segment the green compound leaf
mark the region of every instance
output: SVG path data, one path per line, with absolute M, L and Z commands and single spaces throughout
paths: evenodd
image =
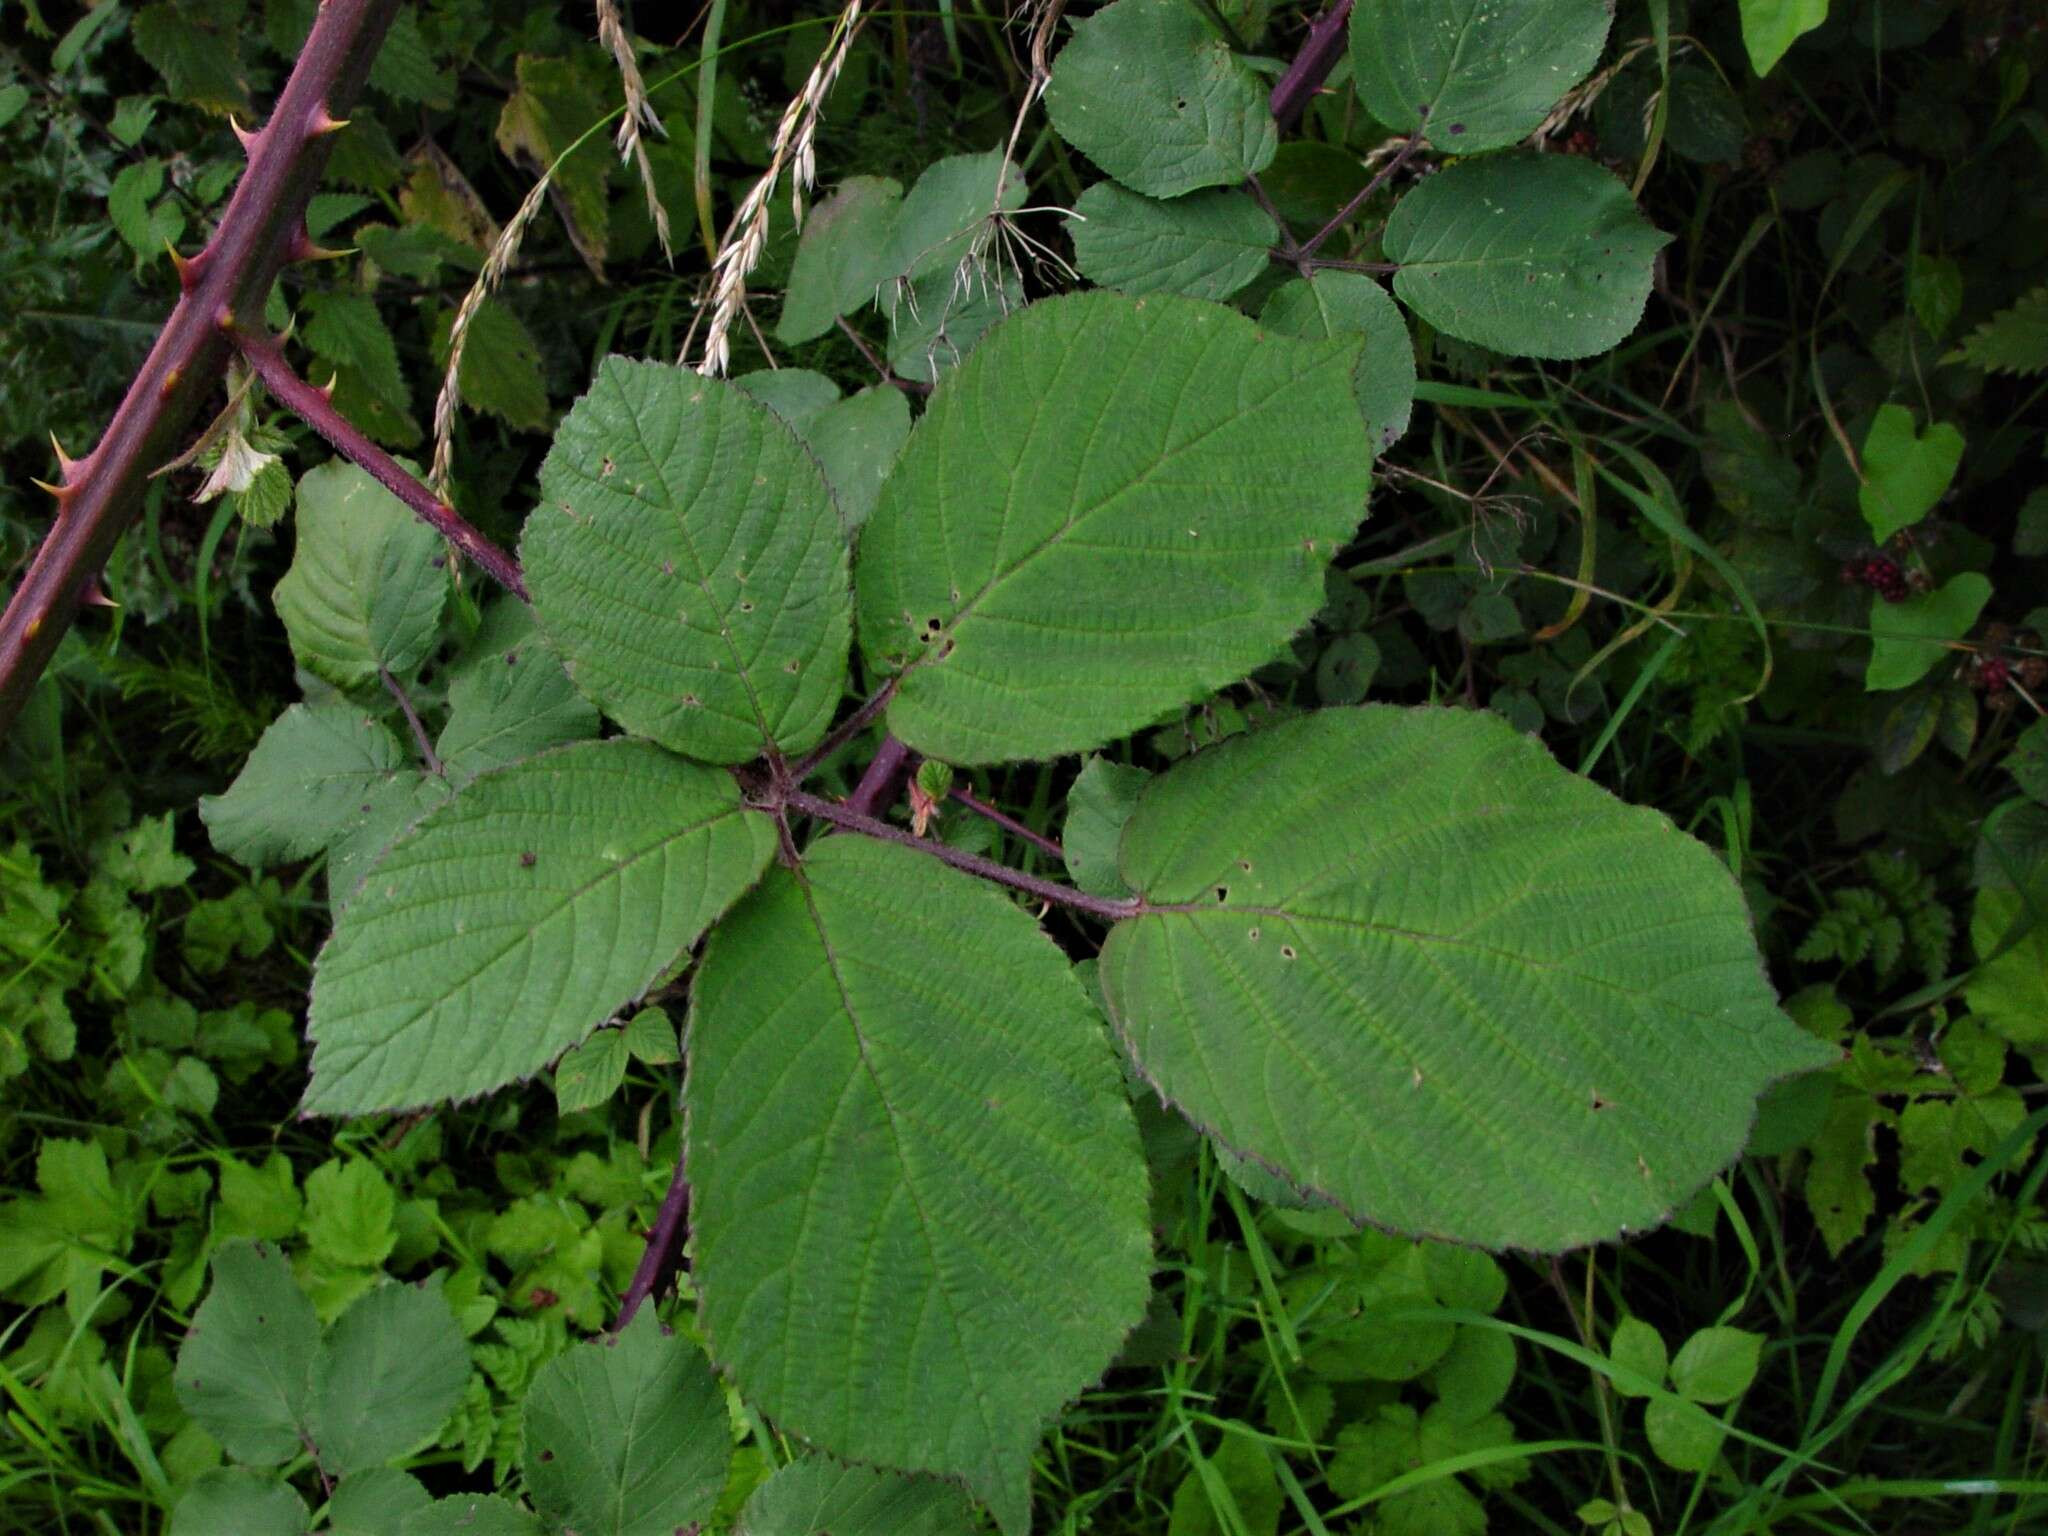
M 412 1450 L 440 1429 L 462 1397 L 470 1372 L 469 1350 L 436 1276 L 424 1287 L 386 1283 L 356 1300 L 334 1325 L 314 1363 L 311 1426 L 323 1471 L 343 1476 L 372 1469 Z
M 681 1336 L 664 1336 L 649 1306 L 615 1338 L 577 1344 L 542 1368 L 525 1400 L 522 1463 L 532 1501 L 550 1528 L 591 1536 L 663 1536 L 707 1522 L 724 1484 L 733 1451 L 723 1395 L 700 1350 Z
M 432 1500 L 425 1487 L 409 1474 L 390 1468 L 374 1468 L 347 1478 L 337 1487 L 328 1510 L 326 1528 L 331 1536 L 393 1536 L 407 1516 L 430 1507 Z
M 642 992 L 762 872 L 776 845 L 768 819 L 742 812 L 738 789 L 727 775 L 680 761 L 644 742 L 616 740 L 565 747 L 482 777 L 430 814 L 370 872 L 376 898 L 345 906 L 316 966 L 308 1020 L 315 1048 L 305 1110 L 325 1114 L 363 1113 L 479 1094 L 535 1072 Z
M 810 1456 L 781 1469 L 750 1496 L 740 1515 L 735 1536 L 971 1536 L 982 1528 L 973 1508 L 957 1487 L 932 1479 L 914 1478 L 871 1468 L 843 1466 L 824 1457 Z
M 949 156 L 926 167 L 897 210 L 881 254 L 883 279 L 898 288 L 936 278 L 950 280 L 988 236 L 989 220 L 998 203 L 997 187 L 1001 185 L 1000 205 L 1005 212 L 1021 208 L 1026 190 L 1025 176 L 998 151 Z M 891 303 L 888 292 L 880 294 L 885 307 Z
M 1866 691 L 1884 691 L 1905 688 L 1919 681 L 1945 658 L 1954 656 L 1947 643 L 1962 639 L 1973 628 L 1992 593 L 1992 583 L 1981 573 L 1961 572 L 1937 589 L 1914 593 L 1896 604 L 1873 595 L 1870 610 L 1872 653 L 1866 671 Z
M 464 667 L 448 686 L 449 717 L 435 745 L 448 777 L 458 786 L 483 772 L 514 762 L 556 745 L 595 737 L 601 728 L 598 713 L 570 682 L 559 655 L 536 633 L 525 641 Z
M 1004 894 L 906 849 L 856 838 L 829 838 L 809 851 L 799 872 L 777 871 L 713 935 L 694 980 L 686 1096 L 696 1282 L 711 1355 L 781 1428 L 848 1458 L 965 1479 L 1015 1532 L 1028 1522 L 1027 1453 L 1045 1419 L 1103 1371 L 1146 1305 L 1150 1266 L 1146 1182 L 1136 1129 L 1100 1019 L 1061 953 Z
M 1959 468 L 1965 445 L 1963 434 L 1951 423 L 1931 422 L 1924 433 L 1916 433 L 1912 411 L 1902 405 L 1888 404 L 1878 407 L 1863 445 L 1859 507 L 1876 540 L 1881 543 L 1921 520 L 1939 502 Z
M 1362 274 L 1324 270 L 1307 279 L 1294 279 L 1273 292 L 1261 312 L 1259 323 L 1284 335 L 1315 339 L 1363 335 L 1365 348 L 1353 373 L 1353 388 L 1376 450 L 1383 450 L 1404 433 L 1410 419 L 1417 380 L 1413 342 L 1399 308 L 1376 280 Z
M 525 524 L 520 555 L 537 617 L 583 692 L 621 726 L 701 760 L 735 764 L 759 755 L 766 743 L 797 753 L 820 739 L 842 694 L 850 635 L 847 547 L 825 478 L 788 427 L 769 410 L 729 384 L 678 367 L 610 358 L 563 422 L 541 470 L 542 501 Z
M 1359 98 L 1378 121 L 1403 134 L 1422 128 L 1425 141 L 1439 152 L 1465 154 L 1507 146 L 1528 137 L 1558 100 L 1590 73 L 1604 45 L 1612 14 L 1606 0 L 1519 0 L 1378 0 L 1353 11 L 1350 27 L 1350 55 Z
M 857 570 L 861 641 L 876 672 L 900 672 L 889 728 L 920 751 L 959 765 L 1090 749 L 1239 679 L 1277 653 L 1323 604 L 1323 568 L 1362 517 L 1372 454 L 1349 386 L 1358 343 L 1304 342 L 1264 334 L 1241 314 L 1186 299 L 1093 293 L 1040 302 L 1002 324 L 932 396 L 862 537 Z
M 2037 287 L 1975 329 L 1949 361 L 1957 356 L 1970 365 L 1992 373 L 2033 374 L 2048 371 L 2048 286 Z
M 1220 302 L 1243 288 L 1265 271 L 1280 231 L 1272 219 L 1247 193 L 1223 189 L 1206 190 L 1170 201 L 1144 197 L 1105 180 L 1089 188 L 1080 198 L 1068 223 L 1079 269 L 1094 283 L 1134 295 L 1161 292 Z
M 311 1528 L 310 1515 L 300 1495 L 289 1486 L 273 1477 L 241 1467 L 211 1469 L 198 1477 L 180 1500 L 171 1517 L 168 1536 L 303 1536 Z
M 1068 875 L 1078 889 L 1091 894 L 1120 899 L 1130 894 L 1117 870 L 1117 852 L 1123 830 L 1152 774 L 1140 769 L 1092 756 L 1083 766 L 1069 792 L 1061 840 Z
M 889 178 L 857 176 L 846 179 L 809 211 L 791 271 L 775 334 L 786 345 L 797 345 L 826 334 L 840 315 L 851 313 L 873 302 L 880 285 L 895 274 L 887 269 L 885 252 L 903 195 L 901 184 Z
M 1508 354 L 1564 359 L 1591 355 L 1616 345 L 1639 324 L 1650 289 L 1653 257 L 1671 238 L 1643 220 L 1623 183 L 1600 167 L 1574 156 L 1516 154 L 1455 163 L 1423 181 L 1396 206 L 1382 237 L 1387 257 L 1400 264 L 1393 283 L 1399 297 L 1435 326 L 1451 335 Z
M 541 1522 L 514 1501 L 498 1495 L 461 1494 L 437 1500 L 425 1508 L 408 1513 L 397 1528 L 397 1536 L 545 1536 Z
M 310 470 L 299 482 L 295 551 L 291 567 L 275 588 L 274 602 L 300 665 L 343 690 L 376 683 L 380 668 L 403 675 L 424 660 L 438 640 L 440 614 L 450 587 L 441 537 L 359 467 L 337 460 Z
M 1162 909 L 1117 924 L 1098 972 L 1113 1016 L 1144 1072 L 1201 1127 L 1364 1221 L 1462 1242 L 1555 1251 L 1654 1225 L 1743 1147 L 1757 1094 L 1773 1079 L 1828 1063 L 1835 1053 L 1785 1020 L 1762 973 L 1741 892 L 1718 859 L 1653 811 L 1627 806 L 1556 765 L 1540 745 L 1489 715 L 1372 706 L 1322 712 L 1224 743 L 1160 777 L 1125 830 L 1121 869 L 1132 889 Z
M 1277 129 L 1268 104 L 1269 85 L 1224 43 L 1185 0 L 1117 0 L 1078 24 L 1054 64 L 1045 96 L 1047 110 L 1056 131 L 1112 176 L 1139 193 L 1168 198 L 1205 187 L 1234 185 L 1269 165 L 1278 145 Z
M 313 1306 L 300 1290 L 283 1252 L 267 1244 L 236 1241 L 223 1245 L 212 1258 L 213 1288 L 196 1313 L 178 1356 L 174 1379 L 179 1404 L 237 1460 L 251 1466 L 279 1465 L 301 1454 L 320 1330 Z
M 412 772 L 406 754 L 388 728 L 361 709 L 341 702 L 293 705 L 269 725 L 235 781 L 221 795 L 201 798 L 198 811 L 217 850 L 254 867 L 312 857 L 356 820 L 366 799 Z

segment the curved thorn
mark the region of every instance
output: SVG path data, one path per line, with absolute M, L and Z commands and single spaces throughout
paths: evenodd
M 245 153 L 253 156 L 256 145 L 261 135 L 261 130 L 245 129 L 234 116 L 230 115 L 230 124 Z

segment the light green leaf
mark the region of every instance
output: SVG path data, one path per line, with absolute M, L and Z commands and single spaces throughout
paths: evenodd
M 1702 1472 L 1712 1467 L 1724 1435 L 1720 1426 L 1710 1418 L 1690 1409 L 1685 1403 L 1669 1398 L 1656 1398 L 1649 1403 L 1645 1412 L 1644 1428 L 1653 1450 L 1665 1464 L 1681 1471 Z
M 558 1113 L 566 1115 L 597 1107 L 609 1101 L 623 1083 L 630 1056 L 623 1030 L 605 1027 L 565 1053 L 555 1068 L 554 1085 Z
M 1046 1418 L 1105 1368 L 1146 1305 L 1150 1263 L 1145 1176 L 1134 1123 L 1099 1016 L 1058 949 L 1007 896 L 903 847 L 834 837 L 812 847 L 799 871 L 776 871 L 713 935 L 695 977 L 686 1092 L 699 1315 L 714 1358 L 781 1428 L 845 1457 L 965 1479 L 1014 1533 L 1028 1523 L 1027 1454 Z
M 798 753 L 822 737 L 843 692 L 850 623 L 846 546 L 825 478 L 785 423 L 729 384 L 678 367 L 610 358 L 563 422 L 541 470 L 542 501 L 525 524 L 520 553 L 536 615 L 584 693 L 621 726 L 704 761 L 736 763 L 756 757 L 768 743 Z
M 471 318 L 465 336 L 459 383 L 463 404 L 493 414 L 519 430 L 545 431 L 552 415 L 542 374 L 540 348 L 520 318 L 508 306 L 487 297 Z M 437 369 L 445 373 L 455 313 L 454 309 L 443 313 L 434 333 L 432 347 Z
M 201 1474 L 179 1500 L 169 1523 L 168 1536 L 303 1536 L 310 1528 L 310 1514 L 298 1492 L 276 1478 L 241 1467 L 212 1469 Z
M 333 1158 L 312 1171 L 306 1179 L 305 1230 L 314 1255 L 334 1266 L 370 1268 L 381 1264 L 396 1246 L 396 1197 L 387 1179 L 375 1164 L 361 1157 Z
M 517 87 L 504 103 L 494 134 L 499 149 L 531 174 L 552 170 L 551 199 L 578 253 L 595 274 L 601 275 L 608 237 L 608 135 L 582 136 L 611 105 L 598 91 L 590 56 L 551 57 L 521 54 L 515 64 Z
M 1597 165 L 1575 156 L 1515 154 L 1454 163 L 1422 182 L 1396 206 L 1382 238 L 1387 257 L 1400 264 L 1393 283 L 1399 297 L 1434 325 L 1454 336 L 1508 354 L 1567 359 L 1603 352 L 1627 336 L 1641 319 L 1651 284 L 1653 257 L 1670 238 L 1642 218 L 1621 181 Z
M 1279 137 L 1268 103 L 1269 85 L 1204 22 L 1198 9 L 1182 0 L 1117 0 L 1074 25 L 1073 35 L 1054 63 L 1044 102 L 1055 130 L 1109 174 L 1138 193 L 1169 198 L 1205 187 L 1234 185 L 1268 166 Z
M 844 1466 L 814 1454 L 781 1469 L 753 1492 L 741 1512 L 735 1536 L 968 1536 L 982 1528 L 970 1504 L 957 1487 L 934 1479 L 909 1477 L 874 1468 Z
M 173 3 L 151 4 L 134 13 L 130 34 L 136 49 L 163 77 L 170 95 L 217 114 L 249 114 L 252 108 L 240 51 L 240 30 L 230 19 L 239 19 L 240 9 L 207 8 Z
M 2019 890 L 1986 888 L 1977 891 L 1972 912 L 1969 938 L 1979 962 L 1964 990 L 1967 1003 L 1998 1035 L 2025 1051 L 2038 1054 L 2048 1048 L 2048 921 L 2037 920 L 2039 897 L 2031 904 Z M 2009 950 L 2004 947 L 2024 924 L 2025 930 Z
M 1134 295 L 1161 292 L 1220 302 L 1247 285 L 1267 269 L 1280 229 L 1251 196 L 1235 189 L 1211 189 L 1168 201 L 1145 197 L 1106 180 L 1086 189 L 1067 222 L 1079 268 L 1092 282 Z
M 377 683 L 380 667 L 398 676 L 416 668 L 434 648 L 449 582 L 441 537 L 360 468 L 337 459 L 310 471 L 300 479 L 293 564 L 275 588 L 274 601 L 300 666 L 342 689 L 357 689 Z
M 886 252 L 903 194 L 902 184 L 888 178 L 860 176 L 848 178 L 809 211 L 788 281 L 775 334 L 787 346 L 813 340 L 831 330 L 835 319 L 872 303 L 881 284 L 897 274 L 888 269 Z
M 850 534 L 858 532 L 870 518 L 911 430 L 910 406 L 903 391 L 887 384 L 864 389 L 819 411 L 797 430 L 819 463 L 834 494 L 844 528 Z
M 367 794 L 393 782 L 409 769 L 403 749 L 387 727 L 362 710 L 341 702 L 293 705 L 269 725 L 234 782 L 222 795 L 201 797 L 198 809 L 216 849 L 246 864 L 259 867 L 311 857 L 354 820 Z
M 1958 354 L 1967 364 L 1989 372 L 2031 374 L 2048 371 L 2048 285 L 2034 289 L 1978 327 L 1963 343 Z
M 1471 1421 L 1491 1412 L 1502 1402 L 1514 1380 L 1517 1367 L 1517 1353 L 1513 1336 L 1494 1329 L 1460 1326 L 1449 1351 L 1432 1369 L 1428 1377 L 1442 1410 L 1460 1420 Z
M 1895 604 L 1873 595 L 1870 610 L 1872 653 L 1866 672 L 1866 691 L 1898 690 L 1915 684 L 1945 658 L 1954 656 L 1948 644 L 1968 635 L 1993 592 L 1989 579 L 1977 572 L 1964 572 L 1950 578 L 1939 588 L 1913 594 Z
M 374 861 L 428 812 L 447 801 L 452 791 L 445 779 L 416 771 L 403 773 L 390 783 L 368 791 L 359 806 L 359 814 L 330 842 L 326 872 L 330 903 L 337 911 L 355 893 Z
M 963 765 L 1092 748 L 1233 682 L 1275 655 L 1323 604 L 1323 567 L 1357 526 L 1369 484 L 1370 449 L 1349 388 L 1357 346 L 1268 337 L 1238 313 L 1185 299 L 1094 294 L 1042 301 L 1006 322 L 934 393 L 861 540 L 857 573 L 861 640 L 874 671 L 900 673 L 889 728 L 920 751 Z
M 297 1232 L 304 1204 L 295 1184 L 291 1163 L 283 1154 L 272 1152 L 258 1168 L 230 1156 L 222 1158 L 219 1169 L 219 1198 L 213 1209 L 212 1234 L 216 1241 L 239 1237 L 266 1238 L 281 1242 Z
M 422 1484 L 411 1475 L 393 1468 L 372 1468 L 344 1479 L 336 1489 L 326 1517 L 329 1536 L 392 1536 L 407 1516 L 430 1506 L 432 1498 Z
M 1117 851 L 1123 829 L 1137 805 L 1140 794 L 1153 775 L 1145 770 L 1091 757 L 1084 765 L 1068 793 L 1066 815 L 1061 837 L 1067 871 L 1077 888 L 1094 895 L 1121 898 L 1130 895 L 1117 870 Z
M 519 1505 L 502 1496 L 463 1494 L 436 1500 L 425 1509 L 409 1513 L 398 1527 L 398 1536 L 543 1536 L 543 1524 Z
M 623 1032 L 628 1049 L 633 1059 L 647 1065 L 659 1066 L 675 1064 L 681 1060 L 675 1025 L 665 1010 L 659 1007 L 649 1007 L 638 1012 L 628 1022 Z
M 539 1513 L 551 1527 L 585 1536 L 662 1536 L 706 1522 L 719 1498 L 733 1450 L 723 1396 L 700 1350 L 684 1337 L 664 1334 L 649 1307 L 614 1338 L 577 1344 L 542 1368 L 525 1400 L 522 1462 L 528 1490 Z
M 839 400 L 841 393 L 838 386 L 823 375 L 810 370 L 790 368 L 761 370 L 733 377 L 730 382 L 753 399 L 765 406 L 801 436 L 807 423 L 824 409 Z
M 1544 0 L 1540 3 L 1501 4 L 1498 0 L 1377 0 L 1352 11 L 1349 42 L 1354 81 L 1361 99 L 1376 120 L 1400 133 L 1421 131 L 1426 142 L 1441 153 L 1467 154 L 1508 146 L 1529 136 L 1559 99 L 1589 74 L 1604 47 L 1612 11 L 1602 0 Z
M 312 1305 L 300 1291 L 288 1262 L 276 1248 L 240 1241 L 223 1245 L 213 1254 L 213 1288 L 196 1313 L 177 1358 L 175 1384 L 179 1404 L 237 1460 L 253 1466 L 279 1465 L 300 1454 L 320 1329 Z
M 1868 1174 L 1876 1159 L 1874 1132 L 1878 1124 L 1893 1117 L 1861 1087 L 1837 1086 L 1821 1129 L 1814 1138 L 1804 1185 L 1805 1197 L 1831 1257 L 1838 1256 L 1849 1243 L 1863 1233 L 1876 1207 L 1876 1196 Z
M 1825 23 L 1828 12 L 1828 0 L 1740 0 L 1740 15 L 1744 44 L 1755 72 L 1759 77 L 1769 74 L 1793 43 L 1801 36 Z
M 127 893 L 140 894 L 175 888 L 187 882 L 196 870 L 191 859 L 175 851 L 174 812 L 165 812 L 159 816 L 138 818 L 130 827 L 103 842 L 95 852 L 99 875 Z
M 124 242 L 145 262 L 162 258 L 167 243 L 174 246 L 184 227 L 184 218 L 171 200 L 157 202 L 164 180 L 164 162 L 152 157 L 123 167 L 109 187 L 106 200 L 109 219 Z
M 1629 1370 L 1644 1378 L 1655 1388 L 1663 1385 L 1669 1365 L 1668 1349 L 1659 1331 L 1651 1324 L 1635 1317 L 1625 1317 L 1617 1325 L 1610 1343 L 1609 1353 L 1614 1364 Z M 1651 1395 L 1647 1389 L 1615 1379 L 1612 1383 L 1613 1390 L 1623 1398 L 1645 1397 Z
M 1924 434 L 1916 434 L 1913 413 L 1904 406 L 1885 404 L 1876 411 L 1863 446 L 1859 506 L 1878 543 L 1919 522 L 1934 507 L 1955 477 L 1965 446 L 1963 435 L 1954 425 L 1944 422 L 1931 423 Z
M 896 211 L 881 258 L 882 281 L 900 288 L 936 278 L 949 285 L 990 236 L 989 221 L 998 204 L 997 187 L 1001 181 L 1001 207 L 1007 211 L 1021 207 L 1026 189 L 1026 179 L 1014 165 L 1008 165 L 1000 151 L 944 157 L 926 168 Z M 880 296 L 885 309 L 898 301 L 885 291 Z
M 537 636 L 463 670 L 449 685 L 449 717 L 435 745 L 447 776 L 458 786 L 480 774 L 560 744 L 596 737 L 601 725 L 596 709 L 575 689 L 554 649 Z
M 480 1094 L 537 1070 L 645 990 L 764 868 L 776 845 L 768 818 L 745 813 L 730 776 L 680 761 L 643 742 L 609 741 L 565 747 L 481 778 L 430 815 L 373 870 L 377 899 L 345 906 L 316 966 L 308 1027 L 315 1046 L 306 1110 L 330 1114 L 365 1112 Z
M 322 1345 L 314 1365 L 311 1427 L 323 1470 L 343 1476 L 377 1466 L 416 1448 L 440 1429 L 461 1398 L 469 1376 L 469 1353 L 462 1330 L 441 1291 L 438 1273 L 424 1286 L 385 1284 L 356 1300 L 336 1323 Z
M 1749 1388 L 1758 1370 L 1763 1336 L 1737 1328 L 1716 1326 L 1699 1330 L 1687 1339 L 1669 1365 L 1672 1385 L 1681 1396 L 1700 1404 L 1722 1404 L 1739 1396 Z
M 1462 711 L 1368 706 L 1303 716 L 1203 752 L 1155 781 L 1124 833 L 1122 875 L 1155 910 L 1117 924 L 1103 950 L 1099 975 L 1112 1014 L 1143 1072 L 1198 1125 L 1364 1221 L 1471 1244 L 1559 1250 L 1654 1225 L 1741 1149 L 1762 1087 L 1834 1056 L 1779 1013 L 1755 947 L 1742 894 L 1721 861 L 1653 811 L 1627 806 L 1555 764 L 1540 745 L 1495 718 Z
M 1417 380 L 1413 343 L 1400 310 L 1377 281 L 1363 274 L 1322 270 L 1309 279 L 1293 279 L 1273 292 L 1260 314 L 1260 324 L 1286 335 L 1312 339 L 1364 336 L 1365 348 L 1353 372 L 1353 388 L 1376 450 L 1385 449 L 1407 429 Z
M 421 430 L 410 414 L 410 393 L 399 363 L 396 344 L 375 303 L 367 294 L 315 289 L 302 299 L 303 322 L 297 335 L 321 362 L 333 388 L 333 402 L 338 411 L 373 438 L 395 448 L 406 448 L 420 442 Z

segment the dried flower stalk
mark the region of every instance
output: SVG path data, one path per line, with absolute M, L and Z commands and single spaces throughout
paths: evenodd
M 622 161 L 631 159 L 636 165 L 658 241 L 666 260 L 674 261 L 667 212 L 657 192 L 652 169 L 641 132 L 644 127 L 666 137 L 666 131 L 649 99 L 617 0 L 595 0 L 599 41 L 611 54 L 620 73 L 626 111 L 615 139 Z

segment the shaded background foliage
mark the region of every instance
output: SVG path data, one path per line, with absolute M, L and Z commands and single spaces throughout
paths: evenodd
M 1402 1244 L 1300 1210 L 1165 1116 L 1145 1120 L 1164 1265 L 1148 1323 L 1040 1448 L 1038 1520 L 1051 1528 L 1147 1531 L 1654 1529 L 2037 1528 L 2048 1287 L 2034 1142 L 2010 1137 L 2038 1104 L 2048 1040 L 2048 767 L 2043 379 L 2048 377 L 2048 33 L 2027 3 L 1843 0 L 1759 80 L 1733 3 L 1621 8 L 1591 96 L 1546 145 L 1618 170 L 1667 233 L 1644 324 L 1612 354 L 1581 364 L 1529 364 L 1416 327 L 1420 400 L 1316 623 L 1281 660 L 1095 767 L 973 775 L 970 787 L 1051 836 L 1122 768 L 1153 768 L 1303 704 L 1443 699 L 1495 711 L 1631 800 L 1657 805 L 1724 854 L 1742 881 L 1789 1011 L 1845 1057 L 1768 1102 L 1746 1160 L 1655 1236 L 1553 1264 Z M 241 1238 L 276 1244 L 325 1325 L 388 1277 L 438 1276 L 471 1360 L 459 1402 L 413 1467 L 438 1493 L 518 1486 L 522 1403 L 539 1369 L 610 1318 L 675 1155 L 674 1028 L 657 1006 L 564 1061 L 551 1082 L 429 1117 L 302 1126 L 299 1008 L 327 909 L 316 864 L 255 877 L 213 852 L 190 807 L 223 786 L 301 680 L 270 610 L 294 479 L 320 458 L 299 426 L 247 395 L 232 434 L 259 467 L 204 503 L 205 460 L 162 475 L 106 579 L 118 607 L 74 636 L 6 753 L 0 856 L 0 1150 L 5 1156 L 0 1512 L 25 1529 L 151 1529 L 223 1449 L 173 1389 L 172 1362 L 217 1253 Z M 0 68 L 0 274 L 10 298 L 0 359 L 0 570 L 17 571 L 45 521 L 46 436 L 91 442 L 177 288 L 164 243 L 192 249 L 240 165 L 226 115 L 254 116 L 304 35 L 311 0 L 163 0 L 143 7 L 9 7 Z M 423 460 L 453 312 L 535 175 L 617 100 L 617 75 L 581 9 L 439 0 L 404 9 L 312 211 L 313 236 L 344 254 L 283 278 L 271 319 L 296 316 L 295 353 L 365 432 Z M 726 52 L 700 101 L 700 28 L 649 16 L 643 67 L 668 135 L 648 148 L 678 254 L 664 263 L 636 174 L 597 140 L 575 154 L 470 341 L 452 495 L 473 522 L 510 543 L 555 422 L 607 351 L 673 358 L 692 332 L 713 232 L 765 162 L 774 118 L 821 48 L 831 16 L 718 5 Z M 878 16 L 833 93 L 819 147 L 819 185 L 894 176 L 1003 143 L 1028 66 L 1022 30 L 961 5 Z M 1364 184 L 1387 134 L 1340 88 L 1317 98 L 1262 180 L 1291 235 L 1308 236 Z M 850 394 L 877 382 L 870 353 L 917 371 L 874 310 L 785 345 L 760 300 L 731 366 L 810 368 Z M 1032 127 L 1021 230 L 1097 275 L 1058 210 L 1104 198 L 1086 161 Z M 1306 17 L 1233 0 L 1217 12 L 1253 53 L 1291 55 Z M 717 1522 L 791 1449 L 737 1409 L 742 1446 Z M 450 611 L 446 656 L 495 617 L 471 584 Z M 1256 260 L 1232 301 L 1257 316 L 1291 273 Z M 779 211 L 755 289 L 789 278 L 796 231 Z M 1367 264 L 1383 256 L 1369 215 L 1324 253 Z M 1023 260 L 1015 280 L 1033 296 L 1068 284 L 1054 262 Z M 980 848 L 999 833 L 953 809 L 938 834 Z M 1726 1412 L 1737 1433 L 1717 1443 L 1675 1400 Z M 440 720 L 452 686 L 431 661 L 419 702 Z M 1402 1308 L 1456 1308 L 1465 1321 L 1402 1321 Z M 1383 1489 L 1459 1455 L 1462 1470 Z

